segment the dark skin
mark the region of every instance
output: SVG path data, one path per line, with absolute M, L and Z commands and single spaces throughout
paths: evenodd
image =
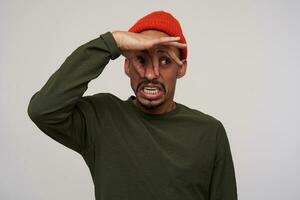
M 131 86 L 137 98 L 133 102 L 138 108 L 147 113 L 154 114 L 160 114 L 169 112 L 176 107 L 174 100 L 175 88 L 177 79 L 185 75 L 187 65 L 185 60 L 180 60 L 180 49 L 187 46 L 178 42 L 180 38 L 176 37 L 170 37 L 166 34 L 162 32 L 153 30 L 149 30 L 141 33 L 113 32 L 113 34 L 120 49 L 123 55 L 126 57 L 124 66 L 125 68 L 125 72 L 128 76 L 130 78 Z

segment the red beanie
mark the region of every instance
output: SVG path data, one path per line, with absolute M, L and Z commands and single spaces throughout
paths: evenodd
M 162 11 L 155 11 L 145 16 L 136 22 L 128 31 L 130 32 L 139 33 L 148 30 L 156 30 L 161 31 L 169 35 L 169 36 L 173 36 L 175 37 L 179 36 L 180 38 L 179 42 L 182 43 L 186 44 L 186 41 L 181 28 L 179 21 L 173 16 L 169 13 Z M 187 48 L 181 49 L 182 53 L 182 58 L 180 59 L 186 59 L 187 57 Z

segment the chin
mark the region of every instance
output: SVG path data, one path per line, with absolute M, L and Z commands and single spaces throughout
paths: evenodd
M 143 107 L 147 109 L 155 109 L 161 106 L 164 102 L 164 100 L 162 99 L 156 100 L 152 101 L 154 100 L 149 100 L 139 97 L 137 97 L 138 104 L 139 104 Z

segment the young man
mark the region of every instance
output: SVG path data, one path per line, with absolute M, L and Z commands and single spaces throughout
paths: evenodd
M 96 200 L 186 200 L 190 199 L 207 200 L 236 200 L 237 196 L 235 175 L 229 143 L 225 130 L 221 122 L 214 118 L 199 111 L 187 107 L 174 101 L 175 88 L 177 79 L 185 75 L 187 64 L 187 48 L 184 36 L 179 23 L 170 13 L 158 11 L 149 14 L 138 21 L 128 32 L 120 31 L 108 32 L 76 49 L 50 78 L 40 91 L 34 94 L 29 104 L 28 111 L 29 116 L 42 131 L 57 141 L 81 154 L 89 167 L 95 187 Z M 111 94 L 101 93 L 83 97 L 89 82 L 99 76 L 110 59 L 117 59 L 121 54 L 126 57 L 124 67 L 135 95 L 124 101 Z

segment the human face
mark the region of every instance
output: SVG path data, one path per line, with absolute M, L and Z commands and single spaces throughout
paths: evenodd
M 138 62 L 128 59 L 125 60 L 125 73 L 129 76 L 132 88 L 136 96 L 135 105 L 142 109 L 143 111 L 156 114 L 168 112 L 174 108 L 174 97 L 176 82 L 178 78 L 184 76 L 186 69 L 186 61 L 183 61 L 183 65 L 178 65 L 170 55 L 172 53 L 179 57 L 179 49 L 169 45 L 161 45 L 150 49 L 139 51 L 134 51 L 134 58 Z M 166 34 L 159 31 L 150 30 L 140 33 L 156 37 L 169 36 Z

